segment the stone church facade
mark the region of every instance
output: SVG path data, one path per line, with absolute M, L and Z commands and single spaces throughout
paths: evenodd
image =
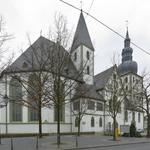
M 80 108 L 79 107 L 83 106 L 84 110 L 81 122 L 80 123 L 80 132 L 102 132 L 112 130 L 112 126 L 113 122 L 111 117 L 106 109 L 106 104 L 108 100 L 105 94 L 105 90 L 109 84 L 113 79 L 113 75 L 116 74 L 119 79 L 123 81 L 126 89 L 132 91 L 130 95 L 128 95 L 128 102 L 123 102 L 121 105 L 121 109 L 117 117 L 117 119 L 119 130 L 121 125 L 130 125 L 133 120 L 136 122 L 137 129 L 143 129 L 143 119 L 144 115 L 142 111 L 138 109 L 131 108 L 129 104 L 136 102 L 136 101 L 141 98 L 134 93 L 142 91 L 142 77 L 137 74 L 138 67 L 136 62 L 132 60 L 132 56 L 133 50 L 130 46 L 130 40 L 128 30 L 126 36 L 124 43 L 124 47 L 122 51 L 122 63 L 117 67 L 116 65 L 111 67 L 104 71 L 94 76 L 94 49 L 85 21 L 82 11 L 81 11 L 78 23 L 74 37 L 69 57 L 69 73 L 67 72 L 62 78 L 67 78 L 72 81 L 76 80 L 75 79 L 75 75 L 80 75 L 77 73 L 82 72 L 79 80 L 75 81 L 77 84 L 83 81 L 80 87 L 72 92 L 74 96 L 70 96 L 70 102 L 65 104 L 62 113 L 61 128 L 61 132 L 77 132 L 77 126 L 76 122 L 78 117 L 77 113 Z M 32 46 L 36 50 L 39 55 L 43 58 L 42 51 L 49 48 L 54 42 L 51 41 L 41 36 L 40 38 L 36 40 L 33 44 L 2 73 L 0 83 L 1 102 L 0 115 L 0 127 L 2 133 L 38 133 L 38 117 L 36 111 L 31 110 L 30 108 L 24 105 L 14 104 L 12 100 L 10 103 L 10 97 L 17 97 L 17 93 L 21 93 L 25 92 L 25 87 L 22 87 L 17 81 L 12 78 L 12 75 L 19 76 L 24 79 L 28 81 L 32 81 L 33 69 L 27 61 L 25 61 L 25 56 L 28 56 L 30 62 L 32 58 Z M 55 112 L 54 107 L 47 108 L 45 106 L 42 110 L 42 127 L 43 133 L 56 133 L 57 129 L 57 120 L 55 117 Z M 65 53 L 68 53 L 62 48 L 60 49 Z M 18 85 L 15 88 L 11 85 Z M 80 94 L 83 89 L 84 93 Z M 24 98 L 28 98 L 28 96 L 24 96 Z M 7 103 L 5 102 L 7 97 Z

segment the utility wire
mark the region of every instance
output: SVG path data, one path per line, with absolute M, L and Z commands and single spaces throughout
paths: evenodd
M 81 11 L 92 18 L 93 19 L 101 24 L 107 28 L 111 31 L 119 36 L 124 39 L 125 39 L 125 37 L 116 31 L 112 28 L 107 25 L 95 17 L 93 16 L 89 13 L 83 10 L 82 10 L 75 6 L 69 3 L 62 0 L 59 0 L 62 2 L 68 5 L 77 10 Z M 143 52 L 149 55 L 150 55 L 150 53 L 139 46 L 133 42 L 130 43 L 133 45 Z

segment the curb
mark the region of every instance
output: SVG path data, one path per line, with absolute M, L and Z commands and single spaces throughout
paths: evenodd
M 123 145 L 127 145 L 138 144 L 146 143 L 150 143 L 150 141 L 144 141 L 146 142 L 143 141 L 141 142 L 125 143 L 115 144 L 105 145 L 100 145 L 92 146 L 84 147 L 70 148 L 62 149 L 65 150 L 76 150 L 85 149 L 98 148 L 112 147 L 114 146 L 115 147 Z

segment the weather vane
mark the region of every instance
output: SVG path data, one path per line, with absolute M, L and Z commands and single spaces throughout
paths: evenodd
M 128 31 L 128 24 L 129 24 L 128 20 L 124 21 L 126 22 L 126 27 Z

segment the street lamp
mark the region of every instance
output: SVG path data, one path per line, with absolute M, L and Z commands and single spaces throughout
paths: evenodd
M 8 132 L 8 126 L 7 121 L 8 123 L 7 114 L 7 107 L 9 99 L 8 98 L 7 94 L 5 94 L 4 98 L 3 96 L 4 100 L 4 101 L 6 109 L 6 115 L 5 113 L 6 117 L 6 123 L 5 121 L 6 125 L 6 135 Z

